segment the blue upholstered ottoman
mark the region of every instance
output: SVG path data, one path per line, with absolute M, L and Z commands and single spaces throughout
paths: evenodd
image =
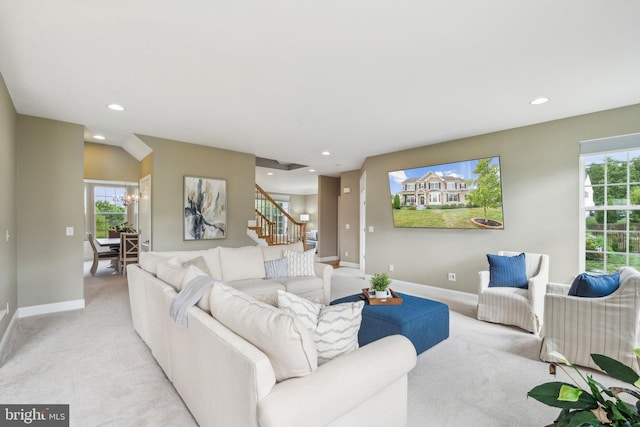
M 403 300 L 402 305 L 370 305 L 366 302 L 363 309 L 362 322 L 358 336 L 359 345 L 362 346 L 389 335 L 400 334 L 408 338 L 413 344 L 416 349 L 417 355 L 421 353 L 447 338 L 449 334 L 449 310 L 446 304 L 431 300 L 403 294 L 398 294 Z M 361 296 L 357 294 L 335 300 L 330 304 L 359 301 Z

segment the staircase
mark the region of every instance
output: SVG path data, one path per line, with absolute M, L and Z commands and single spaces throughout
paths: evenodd
M 259 185 L 255 184 L 255 226 L 248 226 L 249 230 L 253 231 L 264 244 L 269 246 L 278 245 L 285 245 L 301 241 L 304 249 L 306 246 L 306 223 L 298 222 L 292 217 L 266 192 Z

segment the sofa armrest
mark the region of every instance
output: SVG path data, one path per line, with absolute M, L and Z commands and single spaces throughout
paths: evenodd
M 478 274 L 478 295 L 488 288 L 488 287 L 490 280 L 490 275 L 489 271 L 479 271 Z
M 570 285 L 558 283 L 556 283 L 548 282 L 546 288 L 546 294 L 568 295 L 569 289 L 570 289 Z
M 315 275 L 323 280 L 323 299 L 325 300 L 320 302 L 326 305 L 330 304 L 331 283 L 331 279 L 333 272 L 333 267 L 330 265 L 316 262 L 314 265 L 314 269 Z
M 400 335 L 392 335 L 369 344 L 320 366 L 315 372 L 305 377 L 289 379 L 275 385 L 270 394 L 261 401 L 258 408 L 259 426 L 266 427 L 325 426 L 359 406 L 393 384 L 415 367 L 417 358 L 415 348 L 408 339 Z

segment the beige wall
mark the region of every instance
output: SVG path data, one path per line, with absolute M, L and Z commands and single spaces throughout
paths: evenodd
M 29 116 L 17 115 L 17 184 L 18 238 L 17 266 L 18 270 L 18 305 L 22 307 L 83 299 L 83 231 L 84 221 L 83 206 L 84 202 L 83 187 L 83 155 L 84 149 L 83 126 Z M 74 227 L 75 233 L 71 238 L 65 235 L 66 227 Z
M 338 257 L 338 198 L 340 194 L 340 179 L 334 177 L 320 176 L 318 183 L 318 206 L 319 210 L 318 221 L 318 258 L 329 258 Z
M 84 147 L 84 175 L 85 179 L 112 181 L 138 182 L 141 176 L 141 166 L 140 162 L 121 147 L 104 144 L 100 144 L 85 142 Z
M 578 208 L 580 193 L 579 170 L 579 142 L 583 140 L 640 132 L 640 105 L 569 118 L 370 158 L 365 161 L 366 176 L 367 226 L 374 226 L 374 233 L 366 233 L 366 270 L 368 274 L 387 271 L 389 263 L 394 265 L 393 278 L 476 293 L 477 271 L 488 268 L 485 253 L 494 253 L 500 249 L 545 253 L 550 255 L 550 281 L 567 282 L 579 271 L 579 223 L 583 218 Z M 473 159 L 488 156 L 500 156 L 503 191 L 505 229 L 501 231 L 483 230 L 398 229 L 393 227 L 389 198 L 388 171 Z M 447 282 L 447 272 L 456 273 L 457 282 Z
M 339 243 L 340 254 L 339 255 L 340 261 L 352 264 L 359 264 L 359 233 L 360 229 L 359 220 L 359 193 L 360 171 L 351 171 L 340 174 L 340 190 L 341 194 L 340 198 Z M 346 193 L 344 188 L 349 188 L 350 192 Z
M 254 219 L 255 159 L 254 155 L 148 136 L 137 136 L 152 148 L 152 243 L 154 251 L 201 249 L 219 246 L 237 247 L 256 243 L 247 236 L 248 220 Z M 190 176 L 227 179 L 227 235 L 226 239 L 195 241 L 184 241 L 183 236 L 183 176 Z
M 0 323 L 0 343 L 16 309 L 18 300 L 16 259 L 17 243 L 16 186 L 16 141 L 15 130 L 16 112 L 1 74 L 0 77 L 0 201 L 0 246 L 0 310 L 5 309 L 8 301 L 10 308 L 10 313 Z M 11 236 L 7 242 L 6 236 L 7 231 Z

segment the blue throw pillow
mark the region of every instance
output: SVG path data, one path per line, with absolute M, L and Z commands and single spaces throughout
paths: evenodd
M 516 256 L 502 256 L 487 254 L 488 261 L 490 266 L 490 278 L 489 287 L 512 287 L 528 289 L 528 282 L 526 274 L 525 254 L 522 253 Z
M 573 296 L 593 298 L 607 296 L 619 288 L 620 272 L 607 275 L 592 275 L 585 273 L 578 275 L 574 280 L 569 291 L 569 295 Z

